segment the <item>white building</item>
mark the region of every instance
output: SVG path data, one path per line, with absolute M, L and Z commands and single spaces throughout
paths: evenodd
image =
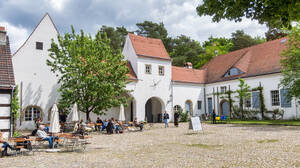
M 173 117 L 173 108 L 177 109 L 180 108 L 191 115 L 198 116 L 211 113 L 214 108 L 219 115 L 230 115 L 228 100 L 225 99 L 215 93 L 227 90 L 236 90 L 238 85 L 238 78 L 244 78 L 249 85 L 253 88 L 260 85 L 264 87 L 265 104 L 268 111 L 277 108 L 285 110 L 284 119 L 299 117 L 300 108 L 296 104 L 296 99 L 288 103 L 285 99 L 285 92 L 278 87 L 281 77 L 279 59 L 279 53 L 284 47 L 283 39 L 276 40 L 226 54 L 218 56 L 205 65 L 200 69 L 193 69 L 191 64 L 188 63 L 185 67 L 176 67 L 171 65 L 171 60 L 161 40 L 157 39 L 141 37 L 130 33 L 126 38 L 126 40 L 123 51 L 129 69 L 128 78 L 129 82 L 126 87 L 130 92 L 130 95 L 125 95 L 132 98 L 125 109 L 125 115 L 126 121 L 131 121 L 136 117 L 140 120 L 145 120 L 149 122 L 157 122 L 161 121 L 161 113 L 166 110 L 170 115 L 172 121 Z M 13 63 L 15 72 L 16 84 L 20 85 L 20 99 L 22 107 L 22 112 L 20 128 L 32 129 L 34 127 L 33 120 L 38 116 L 43 116 L 44 122 L 48 122 L 48 112 L 55 101 L 59 99 L 57 79 L 46 64 L 48 53 L 52 38 L 56 41 L 58 32 L 48 14 L 46 14 L 26 41 L 13 56 Z M 247 108 L 252 109 L 259 109 L 258 93 L 254 92 L 251 99 L 247 101 Z M 114 117 L 118 119 L 119 113 L 119 106 L 108 110 L 106 116 L 101 116 L 102 119 Z M 92 121 L 98 116 L 91 114 Z

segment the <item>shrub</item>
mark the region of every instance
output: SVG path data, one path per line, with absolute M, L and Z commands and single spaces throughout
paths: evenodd
M 179 116 L 180 122 L 187 122 L 188 120 L 188 113 L 182 111 L 182 109 L 181 109 L 177 112 L 179 112 Z
M 282 119 L 284 114 L 284 110 L 281 110 L 277 108 L 272 111 L 270 110 L 266 112 L 272 115 L 271 118 L 271 119 L 275 120 Z

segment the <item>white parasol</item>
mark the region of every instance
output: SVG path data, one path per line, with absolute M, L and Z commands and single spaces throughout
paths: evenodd
M 49 132 L 54 133 L 58 133 L 60 132 L 59 117 L 58 109 L 56 103 L 54 103 L 54 104 L 51 111 L 51 116 L 50 125 Z
M 119 120 L 121 121 L 125 121 L 125 116 L 124 109 L 124 105 L 122 104 L 121 103 L 120 107 Z

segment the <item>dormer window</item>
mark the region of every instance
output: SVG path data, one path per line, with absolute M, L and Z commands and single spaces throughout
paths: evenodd
M 43 50 L 43 42 L 36 42 L 36 49 L 39 50 Z
M 150 64 L 146 64 L 145 67 L 145 73 L 147 74 L 151 74 L 151 65 Z
M 225 73 L 224 77 L 229 77 L 239 75 L 244 73 L 240 70 L 234 67 L 232 68 Z
M 161 76 L 164 76 L 164 66 L 159 66 L 159 70 L 158 68 L 159 72 L 160 77 Z

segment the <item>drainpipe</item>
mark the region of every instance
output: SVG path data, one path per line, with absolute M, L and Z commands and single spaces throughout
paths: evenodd
M 206 88 L 204 86 L 204 109 L 205 115 L 207 115 L 206 102 Z
M 215 107 L 219 108 L 217 110 L 220 117 L 220 110 L 219 106 L 220 108 L 219 103 L 219 97 L 218 86 L 217 89 L 217 106 Z
M 213 107 L 214 105 L 213 111 L 214 109 L 216 113 L 215 104 L 215 88 L 213 88 Z
M 172 99 L 171 104 L 171 110 L 173 117 L 174 115 L 173 102 L 174 104 L 173 99 L 174 95 L 173 94 L 173 82 L 171 79 L 171 101 Z M 173 120 L 174 120 L 174 119 L 173 118 Z

